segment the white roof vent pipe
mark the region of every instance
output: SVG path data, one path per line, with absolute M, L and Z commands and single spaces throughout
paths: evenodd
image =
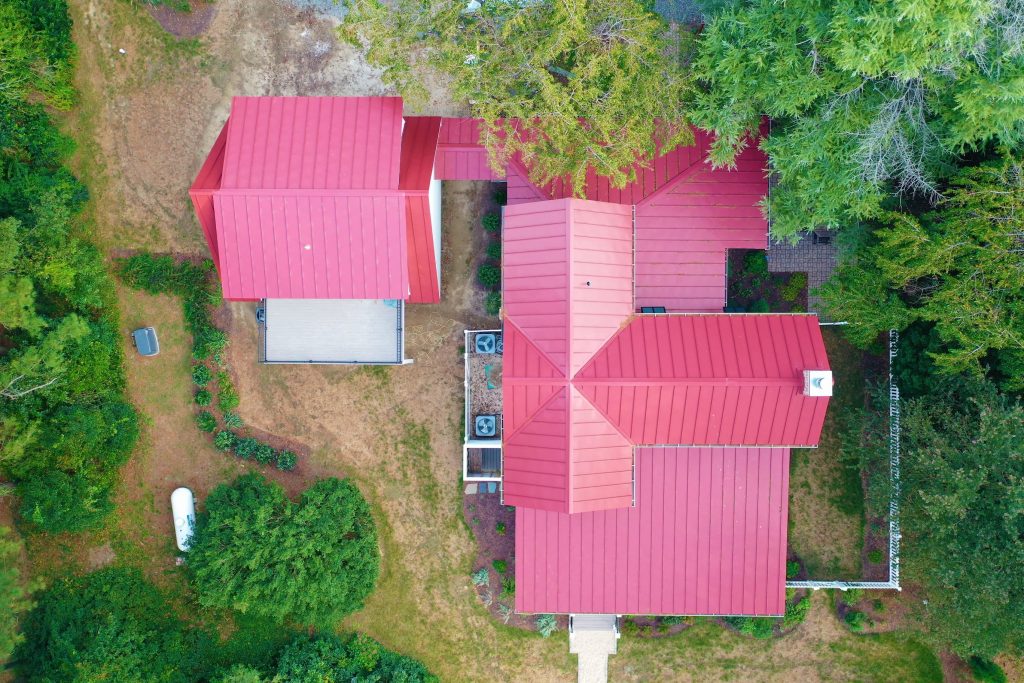
M 832 372 L 825 370 L 805 370 L 803 374 L 804 378 L 804 395 L 814 397 L 829 397 L 833 395 L 833 388 L 834 384 Z

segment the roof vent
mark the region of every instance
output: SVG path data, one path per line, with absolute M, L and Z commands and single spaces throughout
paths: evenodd
M 823 370 L 804 370 L 804 394 L 808 396 L 817 397 L 825 397 L 832 396 L 834 383 L 831 371 Z

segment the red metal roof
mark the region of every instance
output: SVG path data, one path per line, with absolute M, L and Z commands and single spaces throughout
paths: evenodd
M 442 180 L 503 180 L 505 175 L 493 171 L 489 165 L 487 153 L 480 141 L 481 120 L 470 118 L 444 118 L 442 124 L 435 159 L 435 177 Z
M 436 303 L 439 293 L 428 193 L 440 121 L 437 117 L 410 117 L 403 127 L 401 98 L 277 97 L 234 97 L 231 116 L 189 191 L 228 299 L 291 298 L 393 298 Z
M 785 576 L 789 450 L 783 449 L 678 448 L 642 448 L 636 450 L 636 507 L 570 514 L 519 506 L 516 510 L 515 609 L 520 612 L 547 613 L 779 615 L 785 610 Z

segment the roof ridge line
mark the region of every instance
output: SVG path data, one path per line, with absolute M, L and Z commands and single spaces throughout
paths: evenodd
M 702 168 L 703 163 L 708 159 L 708 151 L 701 152 L 700 159 L 678 174 L 653 192 L 634 204 L 634 207 L 646 206 L 654 200 L 662 195 L 667 193 Z M 694 146 L 697 146 L 697 139 L 695 135 Z
M 567 388 L 559 385 L 559 381 L 553 381 L 549 383 L 557 388 L 555 391 L 531 413 L 527 417 L 523 419 L 519 427 L 507 436 L 503 436 L 502 441 L 506 442 L 512 439 L 523 431 L 525 427 L 529 425 L 537 415 L 547 408 L 550 403 L 559 395 L 560 389 Z
M 558 381 L 569 381 L 568 372 L 565 373 L 565 377 L 560 377 L 558 364 L 553 361 L 548 354 L 535 343 L 515 321 L 512 317 L 506 316 L 502 320 L 515 328 L 515 329 L 543 360 L 548 363 L 554 372 Z M 504 298 L 504 290 L 502 294 Z

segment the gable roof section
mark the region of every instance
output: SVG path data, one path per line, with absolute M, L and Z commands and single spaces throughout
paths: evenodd
M 785 608 L 785 574 L 789 456 L 788 449 L 639 448 L 636 452 L 636 507 L 574 514 L 521 507 L 516 508 L 516 612 L 540 613 L 767 615 L 781 615 Z
M 678 315 L 637 317 L 577 374 L 575 385 L 634 445 L 815 446 L 820 438 L 828 399 L 803 395 L 803 370 L 829 370 L 828 361 L 816 316 L 809 315 Z
M 487 153 L 480 140 L 481 120 L 472 118 L 444 118 L 441 127 L 435 159 L 435 177 L 444 180 L 503 180 L 505 175 L 493 171 L 490 166 Z
M 438 117 L 406 116 L 401 139 L 400 166 L 398 188 L 404 190 L 426 192 L 433 177 L 434 159 L 442 119 Z

